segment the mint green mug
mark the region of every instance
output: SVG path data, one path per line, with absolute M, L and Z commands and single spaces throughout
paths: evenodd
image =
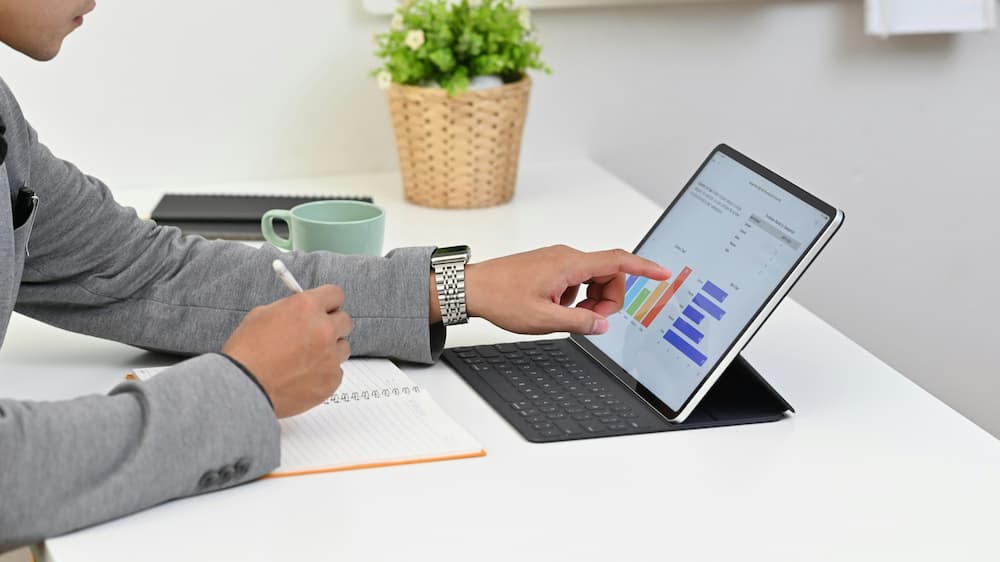
M 344 254 L 381 255 L 385 224 L 385 211 L 378 206 L 367 202 L 349 200 L 325 200 L 300 204 L 290 210 L 276 209 L 269 210 L 262 216 L 261 227 L 264 238 L 276 247 L 287 250 L 306 251 L 324 250 Z M 287 239 L 276 234 L 273 223 L 277 219 L 288 224 L 289 235 Z

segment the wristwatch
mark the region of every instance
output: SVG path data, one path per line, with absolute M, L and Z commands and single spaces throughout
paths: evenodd
M 440 247 L 431 254 L 431 266 L 435 274 L 436 286 L 443 325 L 463 324 L 468 321 L 466 302 L 465 267 L 471 256 L 471 249 L 467 246 Z

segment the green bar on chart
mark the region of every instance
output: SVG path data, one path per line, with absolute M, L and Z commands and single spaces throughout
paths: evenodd
M 638 309 L 646 299 L 650 293 L 649 289 L 643 288 L 638 297 L 634 299 L 634 300 L 627 310 L 627 315 L 633 315 Z
M 645 303 L 640 307 L 638 311 L 634 316 L 635 320 L 639 320 L 647 314 L 654 304 L 657 299 L 666 289 L 668 285 L 667 281 L 662 281 L 657 286 Z

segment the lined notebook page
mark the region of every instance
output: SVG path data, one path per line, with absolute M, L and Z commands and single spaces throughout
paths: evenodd
M 281 466 L 270 476 L 281 476 L 304 473 L 485 455 L 480 444 L 438 406 L 426 391 L 421 390 L 411 379 L 390 361 L 377 359 L 352 360 L 344 364 L 344 383 L 330 400 L 300 415 L 280 420 L 282 431 Z
M 344 378 L 340 388 L 325 402 L 300 415 L 279 420 L 282 434 L 280 467 L 265 477 L 274 477 L 481 456 L 486 455 L 480 444 L 437 405 L 430 396 L 388 359 L 352 359 L 343 364 Z M 136 378 L 144 381 L 164 368 L 146 368 L 132 371 Z

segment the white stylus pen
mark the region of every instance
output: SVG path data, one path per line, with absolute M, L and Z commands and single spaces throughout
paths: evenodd
M 284 284 L 292 291 L 296 293 L 304 292 L 301 286 L 280 259 L 275 259 L 272 263 L 273 269 Z

